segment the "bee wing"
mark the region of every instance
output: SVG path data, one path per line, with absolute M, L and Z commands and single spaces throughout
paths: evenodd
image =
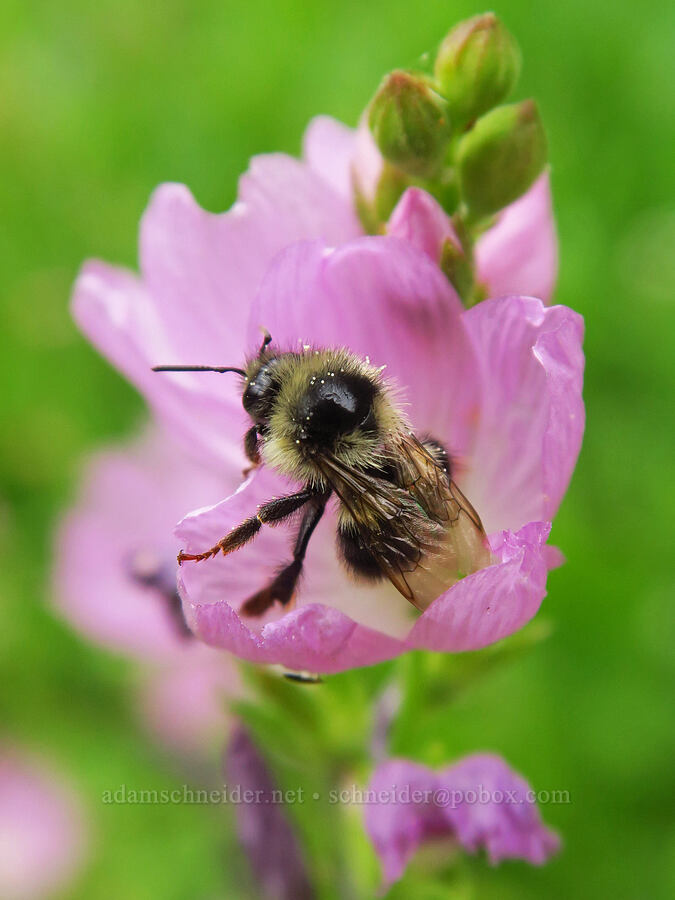
M 397 484 L 349 467 L 332 457 L 322 459 L 325 476 L 350 514 L 360 538 L 376 559 L 383 572 L 400 593 L 419 609 L 423 609 L 462 577 L 490 564 L 490 555 L 484 530 L 477 512 L 426 447 L 412 434 L 400 433 L 390 447 L 390 457 L 398 471 Z
M 450 481 L 445 493 L 446 499 L 446 516 L 441 533 L 433 544 L 425 547 L 418 566 L 404 577 L 407 588 L 415 598 L 411 601 L 420 609 L 426 609 L 430 603 L 465 576 L 491 564 L 491 556 L 486 536 L 476 512 L 454 482 Z M 397 588 L 401 590 L 399 584 L 391 578 Z
M 406 576 L 420 565 L 425 546 L 432 546 L 441 534 L 438 524 L 431 520 L 409 492 L 386 480 L 347 466 L 337 459 L 324 457 L 321 461 L 322 471 L 350 516 L 353 528 L 375 559 L 383 572 L 402 595 L 416 606 L 415 592 L 407 585 Z
M 433 456 L 431 450 L 412 433 L 401 433 L 397 439 L 395 455 L 399 460 L 402 482 L 414 498 L 441 527 L 441 533 L 431 547 L 426 547 L 419 565 L 406 578 L 407 587 L 414 593 L 417 607 L 424 609 L 436 598 L 463 577 L 489 565 L 491 558 L 486 535 L 479 515 L 446 470 Z

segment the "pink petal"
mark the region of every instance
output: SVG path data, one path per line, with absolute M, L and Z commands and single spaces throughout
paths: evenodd
M 410 406 L 406 408 L 415 428 L 439 438 L 455 453 L 465 453 L 470 445 L 478 404 L 478 387 L 473 352 L 462 325 L 462 306 L 447 280 L 427 256 L 407 243 L 390 237 L 363 237 L 329 252 L 320 242 L 299 243 L 280 254 L 268 272 L 252 310 L 249 331 L 249 345 L 262 324 L 272 333 L 276 347 L 293 350 L 304 344 L 320 347 L 345 347 L 377 365 L 387 365 L 386 375 L 399 387 Z
M 535 296 L 547 304 L 550 300 L 555 284 L 558 266 L 558 253 L 557 238 L 553 213 L 549 174 L 545 173 L 539 179 L 528 192 L 508 207 L 500 214 L 496 223 L 478 240 L 475 250 L 478 278 L 486 284 L 488 297 L 496 297 L 517 294 Z
M 15 749 L 1 748 L 0 753 L 0 895 L 4 900 L 37 900 L 58 894 L 70 885 L 83 862 L 87 842 L 79 799 L 60 777 L 42 764 L 28 760 Z
M 448 216 L 435 199 L 424 190 L 417 188 L 409 188 L 403 194 L 389 220 L 386 232 L 391 236 L 405 240 L 429 256 L 435 263 L 439 263 L 444 243 L 448 239 L 458 246 L 459 241 Z
M 262 528 L 254 540 L 236 552 L 225 557 L 220 554 L 213 558 L 199 562 L 185 561 L 179 570 L 180 579 L 186 590 L 222 600 L 238 610 L 247 598 L 273 578 L 280 564 L 290 559 L 291 533 L 285 524 L 274 527 Z M 183 518 L 175 529 L 180 548 L 190 553 L 202 552 L 214 545 L 232 529 L 256 513 L 258 507 L 265 501 L 290 493 L 298 488 L 265 467 L 254 472 L 233 494 L 215 505 L 194 511 Z
M 447 834 L 449 830 L 441 809 L 434 806 L 433 799 L 438 783 L 437 773 L 422 765 L 403 759 L 392 759 L 380 764 L 373 773 L 366 789 L 366 795 L 375 799 L 364 808 L 364 826 L 382 867 L 383 889 L 387 889 L 400 878 L 419 847 L 428 839 Z M 412 800 L 418 798 L 429 798 L 426 802 Z
M 534 298 L 510 297 L 481 303 L 465 313 L 465 322 L 472 337 L 482 367 L 483 401 L 471 468 L 462 487 L 480 512 L 488 531 L 517 528 L 528 522 L 552 519 L 568 485 L 580 448 L 585 422 L 582 389 L 584 359 L 582 351 L 583 321 L 578 314 L 563 306 L 547 307 Z
M 337 120 L 325 115 L 320 115 L 311 120 L 303 136 L 303 157 L 311 169 L 320 176 L 351 204 L 353 203 L 352 168 L 352 161 L 355 151 L 355 131 Z
M 456 839 L 468 852 L 475 853 L 481 848 L 486 849 L 491 862 L 496 863 L 505 858 L 520 858 L 535 864 L 543 864 L 559 847 L 558 837 L 542 824 L 536 803 L 531 797 L 529 784 L 509 768 L 501 758 L 487 754 L 476 754 L 438 772 L 404 759 L 389 760 L 376 769 L 366 790 L 371 800 L 365 808 L 365 827 L 381 861 L 385 888 L 398 880 L 419 847 L 426 841 L 445 836 Z
M 374 664 L 398 655 L 402 648 L 400 642 L 358 624 L 337 610 L 318 604 L 305 606 L 290 613 L 277 622 L 269 623 L 258 636 L 245 625 L 226 601 L 194 602 L 187 597 L 185 609 L 190 626 L 198 636 L 208 644 L 229 650 L 241 658 L 260 663 L 279 663 L 292 670 L 306 670 L 319 673 L 334 673 L 361 666 Z
M 179 580 L 185 614 L 193 631 L 205 642 L 250 660 L 283 664 L 291 668 L 328 672 L 374 663 L 417 648 L 445 651 L 475 650 L 515 632 L 534 616 L 545 594 L 548 554 L 544 545 L 551 526 L 547 523 L 531 523 L 516 534 L 506 533 L 493 536 L 490 544 L 497 563 L 461 580 L 415 620 L 413 608 L 387 582 L 373 589 L 352 581 L 339 564 L 334 544 L 335 523 L 331 516 L 317 528 L 308 552 L 305 577 L 298 592 L 297 607 L 289 613 L 275 608 L 263 620 L 240 618 L 237 611 L 245 600 L 272 578 L 280 565 L 289 560 L 293 530 L 284 525 L 263 528 L 255 540 L 235 553 L 197 563 L 187 562 L 181 567 Z M 268 470 L 262 469 L 231 497 L 213 507 L 190 514 L 176 529 L 187 552 L 202 552 L 255 511 L 259 503 L 288 492 L 291 485 Z
M 557 243 L 548 175 L 544 175 L 524 196 L 503 211 L 494 225 L 479 238 L 475 250 L 477 278 L 485 286 L 488 296 L 497 297 L 513 294 L 536 296 L 546 302 L 550 300 L 557 274 Z M 406 240 L 425 252 L 435 263 L 440 260 L 443 244 L 448 238 L 458 245 L 458 239 L 447 214 L 433 197 L 419 188 L 409 188 L 403 195 L 390 218 L 386 233 Z
M 142 220 L 140 248 L 141 270 L 146 287 L 155 300 L 168 333 L 175 336 L 176 347 L 187 361 L 214 361 L 221 364 L 240 364 L 248 310 L 269 262 L 280 249 L 297 240 L 316 237 L 337 244 L 357 235 L 360 230 L 350 206 L 302 162 L 281 154 L 253 157 L 249 171 L 240 179 L 237 203 L 225 214 L 212 214 L 201 209 L 185 186 L 170 184 L 158 188 Z
M 367 116 L 364 112 L 356 131 L 352 164 L 352 174 L 354 184 L 359 194 L 367 201 L 373 201 L 383 166 L 382 157 L 369 129 L 367 122 Z
M 151 365 L 173 363 L 240 365 L 248 348 L 244 342 L 244 325 L 254 296 L 268 264 L 281 247 L 300 239 L 317 237 L 337 244 L 361 233 L 353 208 L 305 164 L 281 154 L 253 158 L 249 172 L 240 179 L 239 199 L 228 213 L 214 214 L 201 210 L 186 187 L 170 183 L 157 188 L 142 221 L 140 248 L 142 281 L 123 271 L 93 263 L 85 267 L 75 287 L 73 314 L 85 334 L 141 391 L 168 425 L 182 433 L 213 461 L 231 460 L 234 447 L 238 450 L 241 427 L 229 427 L 233 421 L 242 422 L 239 385 L 233 376 L 160 375 L 149 372 Z
M 462 797 L 446 807 L 446 816 L 462 845 L 470 852 L 474 852 L 484 846 L 493 865 L 508 857 L 524 859 L 535 865 L 541 865 L 559 849 L 560 842 L 556 834 L 544 826 L 528 782 L 515 772 L 498 756 L 487 754 L 478 754 L 467 757 L 439 773 L 439 781 L 449 794 Z M 476 795 L 477 803 L 470 802 Z
M 185 458 L 165 433 L 153 432 L 128 448 L 100 453 L 89 462 L 77 505 L 64 520 L 58 534 L 54 583 L 58 607 L 71 623 L 89 638 L 110 648 L 146 659 L 179 656 L 186 651 L 186 639 L 179 632 L 164 595 L 158 589 L 139 584 L 132 571 L 139 554 L 156 559 L 158 567 L 167 567 L 167 578 L 171 578 L 176 567 L 175 558 L 180 548 L 172 533 L 174 524 L 191 504 L 214 500 L 228 489 L 227 480 L 214 477 Z
M 289 560 L 293 531 L 284 525 L 264 528 L 252 543 L 227 557 L 218 557 L 199 563 L 185 562 L 180 570 L 179 585 L 184 598 L 184 612 L 192 630 L 209 645 L 230 650 L 238 656 L 255 661 L 283 664 L 290 668 L 322 672 L 331 672 L 374 663 L 397 655 L 404 647 L 399 640 L 356 622 L 339 609 L 342 594 L 354 594 L 367 605 L 367 589 L 361 597 L 343 571 L 339 573 L 333 544 L 335 524 L 314 536 L 308 552 L 306 581 L 301 586 L 296 609 L 290 612 L 274 610 L 261 620 L 240 618 L 237 611 L 244 601 L 273 577 L 280 565 Z M 255 474 L 231 497 L 216 506 L 190 514 L 178 526 L 177 532 L 187 552 L 203 551 L 254 512 L 259 503 L 289 491 L 290 484 L 264 468 Z M 323 584 L 327 593 L 323 599 L 335 606 L 315 602 Z M 326 578 L 322 561 L 328 553 L 332 557 Z
M 495 642 L 519 630 L 536 614 L 545 595 L 548 555 L 544 546 L 550 530 L 550 522 L 532 522 L 516 533 L 508 532 L 490 536 L 490 545 L 497 562 L 493 565 L 467 576 L 434 601 L 415 623 L 406 642 L 407 647 L 447 652 L 455 652 L 479 649 Z
M 128 377 L 145 397 L 167 429 L 192 450 L 209 462 L 222 468 L 225 460 L 233 470 L 241 470 L 245 462 L 241 447 L 241 437 L 245 421 L 240 398 L 241 390 L 234 376 L 153 373 L 150 368 L 156 364 L 185 360 L 174 347 L 174 335 L 167 332 L 152 299 L 138 278 L 125 270 L 90 261 L 83 268 L 74 287 L 73 315 L 82 331 L 101 352 Z
M 262 754 L 246 730 L 240 726 L 230 739 L 224 755 L 223 772 L 230 792 L 237 791 L 244 797 L 255 797 L 255 802 L 236 803 L 234 808 L 237 836 L 250 868 L 256 896 L 264 900 L 313 900 L 316 896 L 292 820 L 285 804 L 278 801 L 281 791 Z

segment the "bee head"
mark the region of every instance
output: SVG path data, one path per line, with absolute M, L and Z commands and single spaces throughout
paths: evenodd
M 358 373 L 328 371 L 322 376 L 313 376 L 297 405 L 297 417 L 299 424 L 299 438 L 306 446 L 327 447 L 355 431 L 374 431 L 376 423 L 373 403 L 378 389 L 372 380 Z
M 265 424 L 271 416 L 280 387 L 277 369 L 280 359 L 277 355 L 265 357 L 259 356 L 250 363 L 246 371 L 246 383 L 242 399 L 242 403 L 245 410 L 257 424 Z

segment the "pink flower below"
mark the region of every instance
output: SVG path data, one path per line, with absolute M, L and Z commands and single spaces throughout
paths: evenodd
M 373 775 L 366 792 L 365 827 L 381 862 L 385 888 L 398 880 L 417 851 L 425 842 L 445 837 L 451 839 L 472 854 L 483 848 L 493 864 L 512 858 L 522 859 L 536 865 L 543 864 L 559 847 L 559 838 L 542 823 L 533 791 L 523 778 L 511 770 L 499 756 L 476 753 L 438 772 L 408 760 L 390 760 L 380 765 Z
M 0 751 L 0 896 L 5 900 L 37 900 L 59 894 L 74 878 L 83 861 L 86 849 L 85 830 L 79 803 L 75 795 L 56 775 L 41 764 L 26 760 L 24 753 L 5 748 Z
M 154 431 L 129 448 L 100 453 L 89 463 L 79 502 L 63 522 L 58 539 L 55 587 L 59 609 L 86 637 L 143 663 L 137 707 L 145 726 L 164 743 L 183 752 L 200 753 L 214 741 L 220 747 L 225 733 L 225 699 L 238 691 L 238 680 L 232 662 L 194 640 L 186 626 L 176 590 L 176 553 L 179 548 L 170 531 L 184 508 L 195 502 L 210 502 L 229 487 L 227 479 L 217 479 L 187 459 L 166 434 Z
M 242 796 L 254 796 L 256 801 L 237 803 L 234 810 L 239 841 L 248 861 L 258 897 L 262 900 L 314 900 L 316 895 L 293 824 L 284 805 L 277 800 L 281 793 L 263 757 L 248 732 L 241 727 L 234 731 L 224 755 L 224 774 L 230 789 L 238 790 Z

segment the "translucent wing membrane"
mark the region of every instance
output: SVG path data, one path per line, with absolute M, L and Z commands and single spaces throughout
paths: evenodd
M 355 533 L 376 561 L 381 570 L 401 594 L 419 609 L 424 609 L 462 577 L 490 564 L 490 554 L 480 517 L 452 480 L 446 468 L 414 434 L 402 432 L 396 435 L 387 449 L 388 472 L 381 475 L 352 469 L 333 457 L 322 457 L 320 466 L 342 503 L 346 527 Z

